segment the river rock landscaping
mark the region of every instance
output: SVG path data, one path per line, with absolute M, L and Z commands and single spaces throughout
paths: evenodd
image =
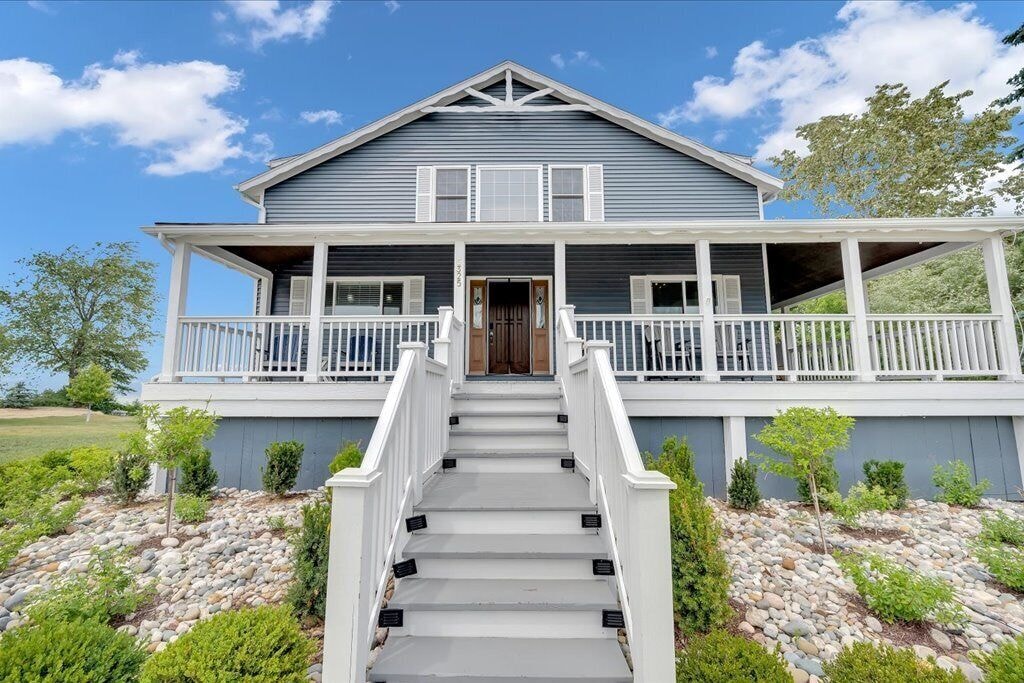
M 827 535 L 832 550 L 840 553 L 872 551 L 926 575 L 936 576 L 953 586 L 968 618 L 962 628 L 884 624 L 871 614 L 832 556 L 821 554 L 813 514 L 806 505 L 776 500 L 764 501 L 756 512 L 734 510 L 721 501 L 712 500 L 722 531 L 722 542 L 732 571 L 731 596 L 737 612 L 735 629 L 773 650 L 778 644 L 796 681 L 819 681 L 823 675 L 822 661 L 835 657 L 842 648 L 858 641 L 881 641 L 912 648 L 922 658 L 933 657 L 945 669 L 959 668 L 971 681 L 982 681 L 982 671 L 966 656 L 970 650 L 990 651 L 1024 631 L 1024 604 L 1021 596 L 994 581 L 972 554 L 969 544 L 981 531 L 981 517 L 1001 511 L 1017 519 L 1024 519 L 1024 504 L 995 500 L 984 501 L 980 509 L 967 509 L 921 500 L 909 501 L 906 510 L 864 513 L 859 530 L 846 530 L 837 526 L 826 512 L 830 528 Z

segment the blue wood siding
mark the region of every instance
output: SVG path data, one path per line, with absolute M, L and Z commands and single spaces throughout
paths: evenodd
M 454 249 L 453 245 L 411 245 L 407 246 L 330 246 L 328 253 L 328 276 L 424 276 L 425 291 L 424 314 L 436 313 L 438 307 L 453 304 L 453 271 Z M 278 269 L 275 273 L 271 313 L 277 315 L 287 315 L 291 276 L 308 276 L 312 274 L 312 257 Z
M 329 476 L 328 465 L 345 441 L 359 441 L 365 450 L 376 423 L 376 418 L 236 418 L 221 418 L 214 438 L 207 444 L 212 453 L 212 462 L 219 475 L 218 486 L 255 490 L 263 489 L 261 469 L 266 463 L 265 450 L 269 444 L 276 441 L 296 440 L 306 445 L 296 486 L 296 491 L 321 487 Z
M 722 498 L 726 496 L 726 482 L 724 452 L 724 436 L 722 419 L 715 417 L 634 417 L 630 419 L 636 441 L 641 453 L 650 453 L 656 458 L 660 454 L 662 444 L 668 436 L 677 436 L 685 438 L 694 451 L 696 473 L 703 483 L 706 495 Z
M 694 246 L 683 244 L 631 245 L 566 245 L 566 302 L 575 305 L 577 314 L 630 314 L 630 276 L 661 274 L 694 275 L 696 271 Z M 767 313 L 762 250 L 760 243 L 711 246 L 711 266 L 714 274 L 740 275 L 743 313 Z
M 416 165 L 597 163 L 604 164 L 606 221 L 758 218 L 758 192 L 753 185 L 587 112 L 564 111 L 521 115 L 432 113 L 267 189 L 264 200 L 267 223 L 334 221 L 339 222 L 407 222 L 415 219 L 415 169 Z M 497 84 L 488 89 L 489 94 L 504 96 L 504 84 Z M 517 96 L 529 91 L 523 86 L 517 85 Z M 546 216 L 547 188 L 545 176 L 544 199 Z M 459 104 L 474 104 L 470 97 Z
M 521 276 L 532 275 L 552 275 L 554 271 L 554 249 L 552 244 L 542 245 L 477 245 L 467 244 L 466 249 L 466 272 L 468 276 L 488 276 L 511 275 Z

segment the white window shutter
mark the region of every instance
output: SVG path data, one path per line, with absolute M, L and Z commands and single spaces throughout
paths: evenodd
M 722 276 L 720 285 L 723 291 L 724 314 L 729 315 L 738 315 L 742 313 L 742 304 L 740 276 L 734 275 Z
M 414 276 L 408 278 L 407 288 L 408 312 L 409 315 L 422 315 L 424 312 L 424 298 L 425 284 L 423 276 Z
M 416 199 L 415 222 L 432 222 L 434 219 L 434 185 L 435 171 L 433 167 L 429 166 L 418 166 L 416 170 Z
M 631 313 L 634 315 L 644 315 L 649 313 L 647 294 L 647 285 L 646 278 L 642 276 L 630 276 L 630 283 Z
M 308 276 L 292 276 L 290 282 L 289 307 L 289 315 L 294 316 L 302 316 L 310 314 L 310 308 L 312 277 Z
M 605 221 L 604 202 L 603 166 L 599 164 L 594 164 L 586 166 L 586 186 L 587 192 L 585 208 L 585 217 L 587 221 Z

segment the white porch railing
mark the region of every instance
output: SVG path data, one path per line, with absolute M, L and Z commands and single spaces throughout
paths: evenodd
M 872 315 L 868 317 L 872 342 L 870 346 L 874 368 L 881 375 L 901 377 L 931 377 L 939 379 L 948 376 L 989 376 L 1003 374 L 998 346 L 1000 315 L 941 315 Z
M 328 586 L 324 641 L 324 669 L 333 680 L 360 683 L 366 680 L 366 665 L 392 563 L 400 557 L 406 534 L 401 522 L 421 498 L 423 481 L 439 467 L 446 444 L 451 388 L 448 365 L 427 357 L 424 342 L 401 342 L 398 367 L 360 468 L 341 470 L 326 483 L 332 492 Z
M 439 316 L 323 316 L 321 342 L 323 347 L 320 375 L 325 378 L 364 377 L 370 376 L 381 379 L 394 375 L 397 370 L 400 355 L 399 346 L 405 342 L 424 342 L 431 346 L 438 332 Z
M 847 378 L 855 373 L 852 349 L 852 316 L 788 315 L 716 315 L 715 319 L 716 347 L 721 376 L 784 376 L 790 379 L 805 378 L 836 379 Z
M 615 349 L 609 356 L 613 371 L 617 374 L 645 377 L 668 374 L 697 376 L 701 372 L 700 349 L 701 318 L 697 315 L 575 315 L 575 333 L 583 340 L 603 340 L 611 343 Z
M 568 363 L 561 378 L 569 419 L 569 442 L 578 466 L 589 477 L 592 500 L 597 504 L 603 520 L 602 536 L 607 540 L 614 565 L 619 598 L 626 624 L 634 668 L 634 679 L 639 683 L 657 683 L 674 680 L 675 662 L 668 492 L 676 486 L 663 474 L 646 470 L 640 456 L 611 365 L 608 342 L 587 343 L 585 357 L 575 357 L 583 340 L 576 336 L 570 310 L 559 311 L 559 349 Z

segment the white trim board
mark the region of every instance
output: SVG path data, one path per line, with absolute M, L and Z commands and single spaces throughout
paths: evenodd
M 411 122 L 431 112 L 472 94 L 467 92 L 467 88 L 479 91 L 509 76 L 537 90 L 550 89 L 550 94 L 564 101 L 568 107 L 588 111 L 654 141 L 699 160 L 757 187 L 765 200 L 773 200 L 783 186 L 783 181 L 754 167 L 743 159 L 711 148 L 697 141 L 677 134 L 511 61 L 505 61 L 499 64 L 363 127 L 303 154 L 278 160 L 266 171 L 235 186 L 238 191 L 255 201 L 263 190 L 299 173 Z M 529 114 L 531 110 L 550 111 L 549 107 L 524 106 L 508 107 L 508 111 Z M 485 113 L 488 108 L 474 107 L 480 113 Z

